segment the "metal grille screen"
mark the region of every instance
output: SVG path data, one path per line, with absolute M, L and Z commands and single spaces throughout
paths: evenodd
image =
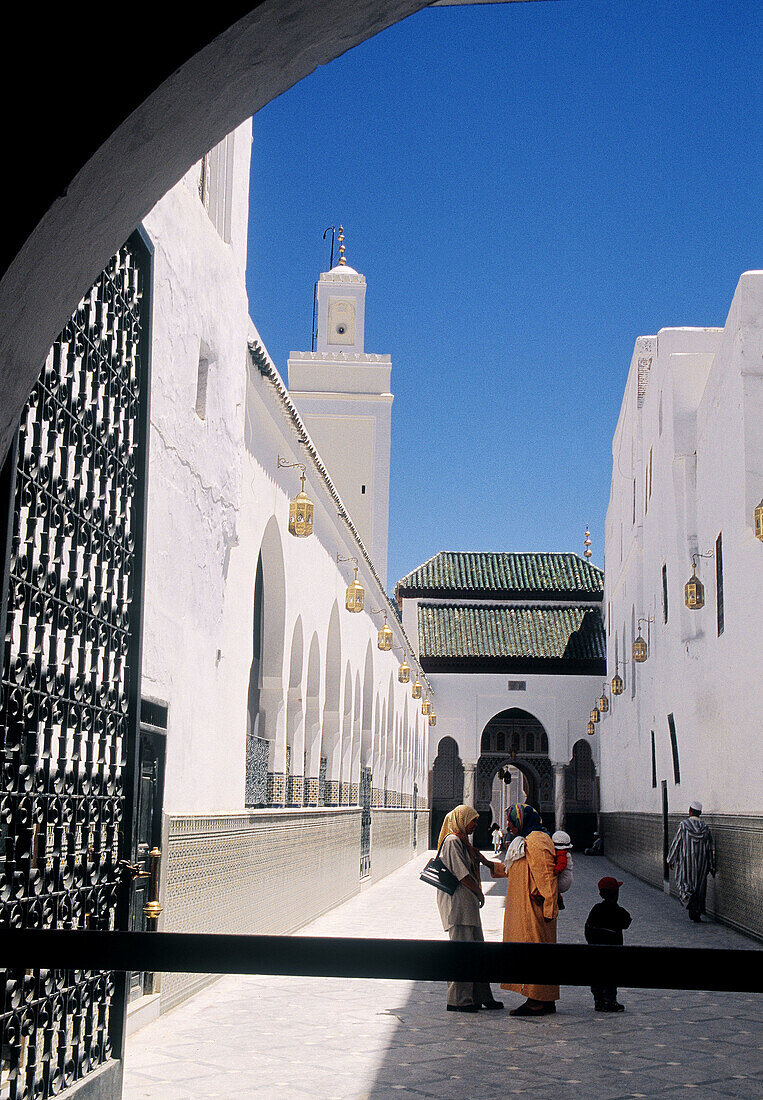
M 122 827 L 131 797 L 130 766 L 137 720 L 137 705 L 145 446 L 145 412 L 142 408 L 147 375 L 146 284 L 149 255 L 136 234 L 103 271 L 53 346 L 21 418 L 16 450 L 6 466 L 9 546 L 0 728 L 3 791 L 0 812 L 5 861 L 0 898 L 0 924 L 7 928 L 114 929 L 120 897 L 119 855 L 125 855 L 130 829 Z M 68 971 L 5 971 L 0 979 L 1 1095 L 10 1099 L 53 1096 L 111 1058 L 121 1041 L 121 986 L 108 973 Z

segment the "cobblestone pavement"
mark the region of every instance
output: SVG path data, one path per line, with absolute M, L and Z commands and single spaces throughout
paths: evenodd
M 545 1100 L 611 1100 L 638 1097 L 716 1097 L 755 1098 L 763 1096 L 761 1001 L 753 995 L 666 991 L 620 991 L 628 1010 L 620 1015 L 595 1014 L 588 989 L 564 987 L 556 1015 L 537 1020 L 509 1017 L 507 1011 L 462 1015 L 445 1012 L 445 984 L 400 981 L 227 976 L 132 1036 L 127 1049 L 125 1100 L 196 1100 L 210 1098 L 414 1098 L 480 1100 L 526 1094 Z M 752 947 L 754 943 L 716 923 L 691 924 L 678 902 L 599 859 L 575 855 L 575 879 L 559 922 L 560 942 L 583 942 L 584 917 L 597 898 L 595 882 L 609 872 L 624 880 L 620 902 L 634 915 L 626 943 L 675 946 Z M 444 938 L 437 915 L 434 890 L 418 881 L 425 854 L 302 930 L 303 935 Z M 488 883 L 483 919 L 486 940 L 500 940 L 505 882 Z M 493 987 L 509 1009 L 522 999 Z

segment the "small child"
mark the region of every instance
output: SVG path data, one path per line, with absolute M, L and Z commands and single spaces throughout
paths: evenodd
M 558 891 L 559 895 L 558 904 L 559 909 L 564 909 L 565 907 L 561 894 L 565 893 L 571 886 L 573 879 L 573 862 L 571 853 L 572 845 L 571 839 L 568 833 L 562 830 L 557 830 L 551 837 L 556 851 L 556 858 L 554 872 L 558 879 Z
M 623 930 L 629 927 L 632 919 L 630 913 L 618 904 L 619 888 L 623 883 L 610 876 L 606 876 L 598 881 L 599 894 L 603 900 L 592 907 L 585 925 L 585 936 L 587 943 L 602 945 L 623 945 Z M 591 986 L 596 1011 L 613 1012 L 624 1012 L 624 1005 L 617 1002 L 617 987 L 607 986 Z

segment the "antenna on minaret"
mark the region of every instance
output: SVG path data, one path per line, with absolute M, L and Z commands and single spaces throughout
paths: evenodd
M 317 292 L 318 284 L 316 280 L 314 287 L 313 312 L 312 324 L 311 351 L 316 351 L 317 332 L 316 323 L 317 301 Z M 326 228 L 323 233 L 322 239 L 325 241 L 328 233 L 331 232 L 331 247 L 329 269 L 333 268 L 333 260 L 335 236 L 335 226 L 333 225 Z
M 338 265 L 346 265 L 344 239 L 343 226 L 340 225 L 338 234 L 339 244 L 339 256 Z
M 586 527 L 584 544 L 585 544 L 584 558 L 590 559 L 592 553 L 590 549 L 591 544 L 590 531 L 588 525 Z

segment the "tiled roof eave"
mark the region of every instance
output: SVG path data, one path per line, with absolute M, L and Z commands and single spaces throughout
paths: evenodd
M 498 667 L 516 667 L 517 662 L 555 662 L 568 668 L 580 664 L 581 670 L 600 668 L 596 663 L 606 658 L 606 638 L 600 607 L 583 604 L 526 602 L 509 606 L 481 601 L 460 604 L 421 602 L 418 607 L 417 621 L 422 662 L 478 663 L 484 668 L 491 662 L 497 662 Z
M 421 660 L 422 667 L 429 674 L 466 673 L 483 673 L 490 672 L 545 675 L 590 675 L 598 678 L 607 677 L 606 657 L 582 658 L 561 657 L 557 658 L 498 656 L 428 657 L 423 656 Z
M 554 602 L 569 604 L 594 603 L 603 604 L 603 591 L 554 589 L 487 589 L 432 587 L 402 587 L 398 584 L 396 591 L 397 599 L 431 599 L 476 601 L 494 603 L 498 600 L 528 601 L 549 603 Z

